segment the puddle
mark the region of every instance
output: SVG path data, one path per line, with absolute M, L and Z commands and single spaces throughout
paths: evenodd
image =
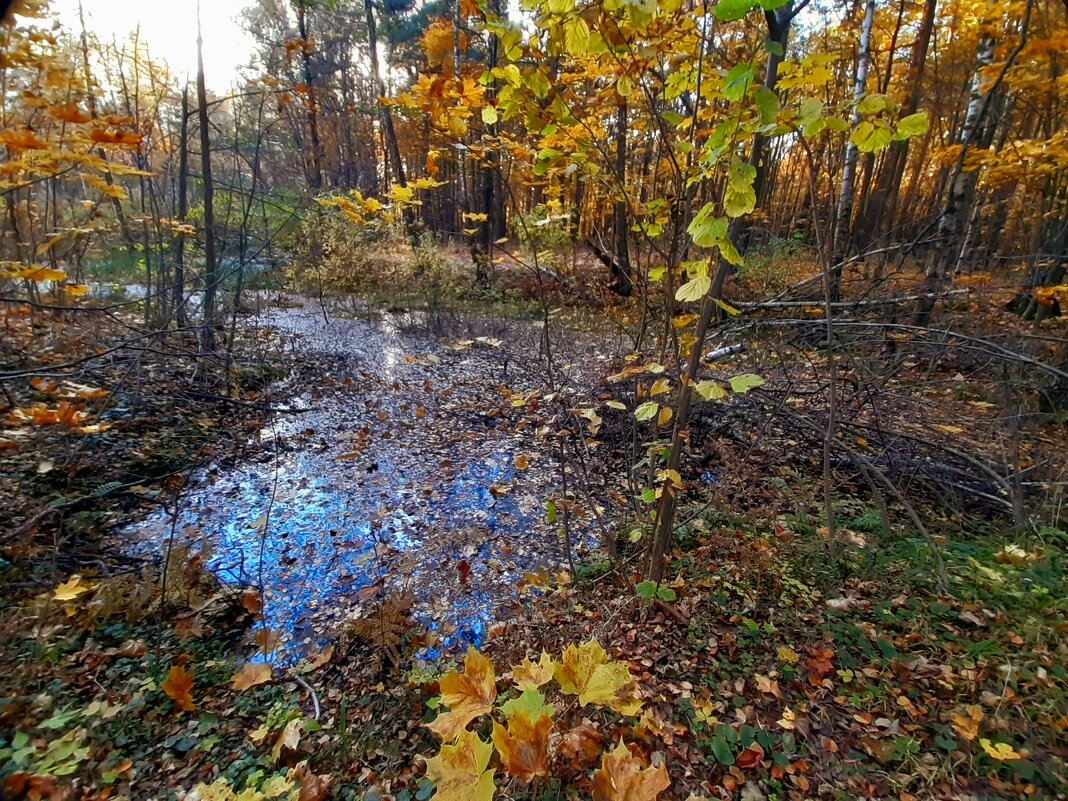
M 175 532 L 206 555 L 209 568 L 223 581 L 236 586 L 263 586 L 265 623 L 280 639 L 276 659 L 290 661 L 330 640 L 374 601 L 369 587 L 378 583 L 384 594 L 410 592 L 416 619 L 438 635 L 438 645 L 422 656 L 434 659 L 440 650 L 481 643 L 489 626 L 519 602 L 514 586 L 527 570 L 558 568 L 567 562 L 557 527 L 548 522 L 544 502 L 556 492 L 557 469 L 531 431 L 518 431 L 506 390 L 525 391 L 540 385 L 539 332 L 526 324 L 454 320 L 446 324 L 452 345 L 443 344 L 443 331 L 429 332 L 430 320 L 400 316 L 373 318 L 329 316 L 309 302 L 305 308 L 269 309 L 256 319 L 304 358 L 323 361 L 322 383 L 285 402 L 291 411 L 276 414 L 260 432 L 259 460 L 207 471 L 181 502 Z M 612 355 L 604 339 L 557 336 L 556 349 L 573 363 L 578 380 Z M 172 517 L 160 512 L 122 532 L 135 551 L 161 551 L 172 529 Z M 589 528 L 576 546 L 580 552 L 594 544 Z M 519 471 L 516 458 L 530 456 L 530 467 Z

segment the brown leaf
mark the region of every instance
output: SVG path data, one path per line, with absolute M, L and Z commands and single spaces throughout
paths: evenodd
M 302 761 L 290 772 L 290 776 L 299 780 L 301 787 L 296 801 L 323 801 L 328 795 L 334 778 L 325 774 L 316 774 L 309 769 L 306 761 Z
M 601 752 L 601 748 L 604 738 L 603 734 L 592 725 L 584 723 L 571 729 L 565 733 L 560 743 L 560 752 L 577 767 L 585 767 L 593 764 Z
M 271 665 L 264 663 L 248 663 L 232 676 L 232 689 L 240 692 L 265 683 L 272 679 L 272 670 Z
M 172 666 L 165 681 L 161 684 L 161 688 L 167 697 L 172 699 L 179 708 L 188 712 L 195 711 L 195 706 L 191 694 L 193 686 L 194 675 L 193 671 L 186 672 L 185 668 L 181 666 Z
M 745 749 L 736 757 L 735 764 L 742 769 L 747 769 L 758 766 L 765 757 L 765 753 L 762 747 L 758 743 L 754 743 Z
M 241 604 L 247 611 L 253 614 L 259 614 L 262 610 L 262 601 L 258 591 L 254 588 L 247 588 L 242 595 Z
M 507 730 L 494 720 L 492 740 L 500 755 L 504 766 L 508 773 L 528 783 L 537 777 L 548 775 L 548 749 L 552 720 L 548 715 L 541 715 L 533 720 L 522 712 L 517 712 L 509 718 Z

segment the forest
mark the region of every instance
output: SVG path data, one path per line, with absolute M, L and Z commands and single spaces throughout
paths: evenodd
M 803 801 L 807 799 L 1066 799 L 1068 784 L 1068 0 L 246 0 L 236 23 L 252 49 L 233 74 L 212 74 L 220 9 L 206 2 L 142 3 L 125 36 L 106 34 L 96 21 L 112 0 L 3 0 L 0 12 L 0 799 L 36 801 L 492 801 Z M 145 19 L 175 11 L 196 24 L 188 70 L 163 57 Z

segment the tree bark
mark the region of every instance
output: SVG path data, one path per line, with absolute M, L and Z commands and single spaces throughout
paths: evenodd
M 853 141 L 847 141 L 842 173 L 841 187 L 838 200 L 831 257 L 831 277 L 830 290 L 831 302 L 837 302 L 841 296 L 842 262 L 847 255 L 855 197 L 856 170 L 859 151 Z M 859 104 L 864 95 L 871 59 L 871 38 L 875 8 L 875 0 L 866 0 L 853 93 L 853 110 L 850 129 L 856 128 L 860 121 Z
M 867 204 L 864 222 L 858 229 L 868 233 L 861 245 L 865 247 L 869 246 L 886 230 L 895 210 L 899 189 L 907 160 L 908 140 L 892 142 L 884 158 L 875 188 Z M 937 0 L 925 0 L 920 25 L 911 49 L 907 82 L 909 93 L 902 107 L 901 115 L 906 116 L 918 112 L 927 55 L 933 29 Z
M 617 108 L 615 135 L 615 158 L 614 173 L 617 195 L 613 208 L 613 230 L 615 255 L 612 272 L 612 289 L 620 295 L 629 296 L 633 290 L 633 282 L 628 243 L 628 205 L 626 196 L 627 124 L 628 111 L 627 102 L 623 98 Z
M 309 177 L 309 186 L 316 193 L 322 188 L 323 182 L 321 147 L 318 125 L 318 111 L 311 63 L 310 44 L 307 21 L 307 7 L 310 0 L 297 0 L 297 16 L 298 30 L 301 40 L 301 52 L 302 74 L 306 92 L 305 99 L 310 138 L 312 168 Z
M 203 350 L 209 352 L 214 349 L 214 328 L 216 320 L 216 297 L 219 278 L 215 249 L 214 215 L 213 204 L 213 186 L 211 170 L 210 135 L 203 57 L 203 43 L 199 10 L 198 5 L 197 30 L 197 88 L 199 131 L 203 188 L 205 243 L 205 288 L 202 312 L 203 316 L 201 341 Z

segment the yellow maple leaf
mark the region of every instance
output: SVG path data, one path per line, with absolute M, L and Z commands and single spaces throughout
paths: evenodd
M 441 701 L 450 711 L 439 715 L 428 727 L 444 741 L 450 741 L 466 729 L 467 724 L 475 718 L 490 712 L 496 696 L 495 675 L 491 661 L 473 648 L 469 648 L 465 659 L 463 675 L 453 670 L 440 681 Z
M 627 666 L 623 663 L 609 661 L 603 648 L 595 639 L 578 646 L 570 645 L 565 650 L 560 664 L 555 668 L 554 675 L 564 694 L 578 695 L 580 705 L 585 706 L 590 703 L 611 708 L 624 715 L 634 715 L 640 710 L 642 703 L 634 694 L 634 683 Z
M 968 741 L 973 741 L 978 735 L 980 724 L 983 718 L 983 713 L 982 708 L 978 705 L 969 705 L 966 710 L 967 715 L 952 715 L 951 720 L 953 727 L 959 735 Z
M 427 760 L 426 777 L 435 785 L 437 801 L 491 801 L 495 792 L 494 775 L 495 771 L 487 768 L 493 749 L 489 743 L 484 743 L 474 732 L 463 731 L 454 744 L 442 746 L 437 756 Z
M 82 583 L 80 576 L 74 575 L 66 582 L 59 584 L 55 589 L 53 597 L 58 601 L 72 601 L 84 593 L 92 591 L 93 588 L 91 584 Z
M 184 711 L 191 712 L 195 710 L 195 705 L 191 696 L 193 685 L 194 675 L 192 671 L 188 672 L 181 666 L 172 666 L 165 680 L 160 687 L 166 695 L 173 700 L 178 707 Z
M 232 676 L 232 688 L 239 692 L 270 681 L 272 677 L 272 666 L 266 663 L 247 663 Z
M 981 738 L 979 741 L 981 747 L 989 756 L 996 760 L 1002 761 L 1017 760 L 1023 757 L 1017 752 L 1007 743 L 992 743 L 989 739 Z
M 532 719 L 522 712 L 517 712 L 509 718 L 507 730 L 494 720 L 492 741 L 500 755 L 504 766 L 508 773 L 527 782 L 548 774 L 548 752 L 549 738 L 552 727 L 552 719 L 547 715 L 540 715 Z
M 671 782 L 665 767 L 661 764 L 655 768 L 645 768 L 640 760 L 634 756 L 621 740 L 614 751 L 603 755 L 600 769 L 595 773 L 592 792 L 594 801 L 654 801 L 661 792 L 669 787 Z
M 547 653 L 543 651 L 539 660 L 536 664 L 525 658 L 521 664 L 513 667 L 513 681 L 521 690 L 537 689 L 550 680 L 553 676 L 557 664 Z

